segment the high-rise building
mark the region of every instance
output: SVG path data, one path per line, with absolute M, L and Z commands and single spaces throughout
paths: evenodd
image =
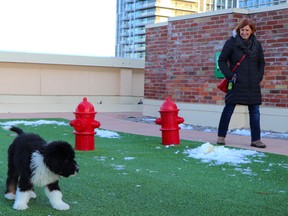
M 279 5 L 279 4 L 288 3 L 288 0 L 239 0 L 239 8 L 255 8 L 268 6 Z
M 145 25 L 167 21 L 169 17 L 179 16 L 215 10 L 219 10 L 231 8 L 253 8 L 257 7 L 275 5 L 288 2 L 288 0 L 117 0 L 116 48 L 115 57 L 136 58 L 145 58 Z
M 116 57 L 139 58 L 144 58 L 145 54 L 145 25 L 167 21 L 169 17 L 171 17 L 189 14 L 197 13 L 202 11 L 206 11 L 206 5 L 200 4 L 194 0 L 117 0 L 117 19 L 116 42 Z M 211 4 L 206 4 L 210 7 L 211 7 Z

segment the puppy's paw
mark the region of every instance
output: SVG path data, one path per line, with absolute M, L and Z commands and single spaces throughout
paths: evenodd
M 13 209 L 20 210 L 24 210 L 28 208 L 28 205 L 26 203 L 16 202 L 15 202 L 13 206 Z
M 69 210 L 70 208 L 70 206 L 64 202 L 62 200 L 61 202 L 55 203 L 52 205 L 53 208 L 59 210 Z
M 37 196 L 35 192 L 33 191 L 29 191 L 29 194 L 30 198 L 36 198 Z
M 16 196 L 17 195 L 12 193 L 8 193 L 4 195 L 5 198 L 9 200 L 15 200 Z

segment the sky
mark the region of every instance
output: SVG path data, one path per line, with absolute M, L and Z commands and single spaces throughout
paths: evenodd
M 116 0 L 107 0 L 103 1 L 95 0 L 0 0 L 0 24 L 1 28 L 0 37 L 0 51 L 9 51 L 35 53 L 60 54 L 71 55 L 109 57 L 115 55 L 116 25 Z

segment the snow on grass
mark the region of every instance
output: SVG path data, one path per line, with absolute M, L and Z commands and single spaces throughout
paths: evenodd
M 187 155 L 187 157 L 191 157 L 197 159 L 198 159 L 205 163 L 210 163 L 216 165 L 220 165 L 226 163 L 233 165 L 246 164 L 250 163 L 252 162 L 252 158 L 257 156 L 262 158 L 266 154 L 251 150 L 236 149 L 226 148 L 223 146 L 214 146 L 207 142 L 196 148 L 192 149 L 186 149 L 183 153 Z
M 124 160 L 134 160 L 136 158 L 134 157 L 124 157 Z
M 37 120 L 33 121 L 21 120 L 14 120 L 16 121 L 12 121 L 0 122 L 0 124 L 2 127 L 19 126 L 19 125 L 32 126 L 49 125 L 65 126 L 69 125 L 69 124 L 63 121 L 49 120 Z M 107 138 L 118 138 L 120 137 L 118 133 L 106 130 L 104 130 L 96 129 L 96 136 Z
M 62 121 L 48 120 L 38 120 L 34 121 L 20 120 L 16 120 L 14 121 L 0 122 L 0 125 L 3 126 L 16 126 L 20 125 L 31 126 L 48 125 L 66 126 L 68 125 L 67 123 Z
M 119 134 L 115 132 L 107 130 L 103 130 L 98 129 L 94 130 L 96 131 L 96 136 L 98 136 L 104 138 L 120 138 Z

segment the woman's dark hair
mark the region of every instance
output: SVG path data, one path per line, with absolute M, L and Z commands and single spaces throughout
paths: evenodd
M 240 33 L 240 29 L 248 25 L 251 29 L 252 30 L 252 34 L 254 35 L 256 31 L 256 29 L 255 25 L 252 20 L 245 18 L 246 19 L 242 19 L 239 23 L 236 28 L 236 31 L 239 35 Z

